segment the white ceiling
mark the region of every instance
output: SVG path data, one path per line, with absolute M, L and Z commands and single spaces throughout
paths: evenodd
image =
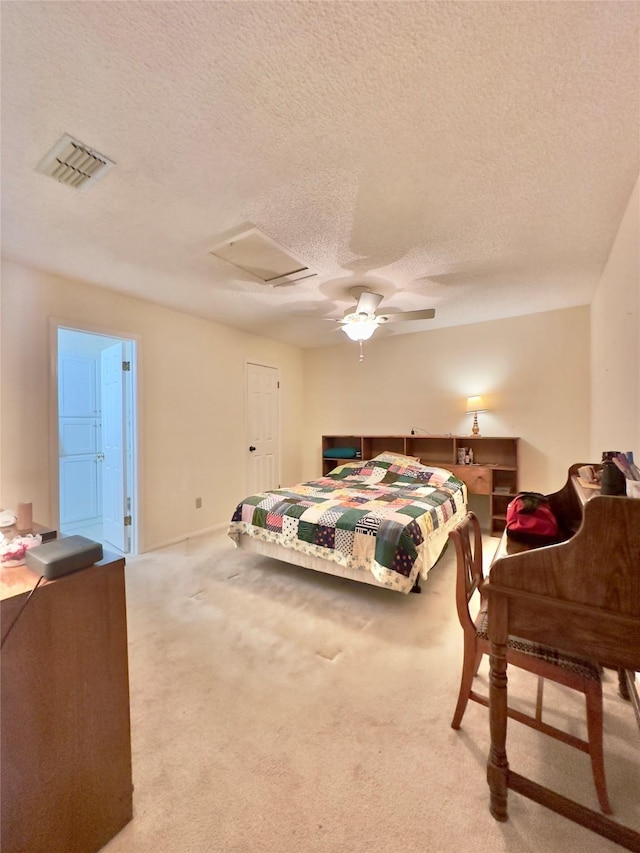
M 340 317 L 352 303 L 346 288 L 365 282 L 384 295 L 384 310 L 436 309 L 436 320 L 387 326 L 376 335 L 423 330 L 590 303 L 640 167 L 639 3 L 633 2 L 365 2 L 2 2 L 2 243 L 6 258 L 306 347 L 344 341 L 336 326 L 319 318 Z M 207 252 L 224 234 L 254 224 L 320 272 L 318 279 L 272 289 Z M 105 179 L 80 193 L 36 172 L 35 166 L 65 131 L 117 163 Z

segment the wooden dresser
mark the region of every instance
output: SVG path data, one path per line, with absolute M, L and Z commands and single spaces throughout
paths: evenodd
M 640 499 L 604 495 L 582 488 L 577 479 L 578 463 L 570 468 L 566 484 L 559 492 L 549 495 L 550 504 L 565 529 L 574 533 L 562 544 L 527 550 L 502 538 L 491 568 L 487 585 L 491 650 L 490 704 L 491 746 L 487 769 L 491 800 L 490 811 L 497 820 L 507 820 L 507 794 L 509 788 L 581 824 L 631 850 L 640 851 L 640 834 L 517 773 L 509 767 L 506 746 L 507 673 L 506 654 L 507 636 L 513 635 L 574 653 L 631 674 L 640 669 Z M 628 685 L 634 691 L 634 678 L 629 674 Z
M 53 581 L 43 581 L 24 608 L 3 645 L 0 672 L 1 702 L 1 846 L 3 853 L 88 853 L 102 848 L 132 817 L 132 788 L 127 638 L 123 558 L 107 554 L 100 563 Z M 24 566 L 0 569 L 1 619 L 3 639 L 39 577 Z

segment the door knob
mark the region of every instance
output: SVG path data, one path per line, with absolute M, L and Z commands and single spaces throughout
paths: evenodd
M 99 452 L 97 455 L 97 460 L 102 461 L 104 460 L 105 456 L 103 452 Z
M 249 451 L 252 452 L 256 450 L 256 447 L 254 446 L 249 446 Z

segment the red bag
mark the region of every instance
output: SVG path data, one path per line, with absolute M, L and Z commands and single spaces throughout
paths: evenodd
M 561 539 L 558 522 L 548 502 L 548 497 L 540 493 L 528 492 L 520 492 L 507 506 L 506 518 L 507 536 L 519 542 L 534 545 L 546 545 L 555 543 Z

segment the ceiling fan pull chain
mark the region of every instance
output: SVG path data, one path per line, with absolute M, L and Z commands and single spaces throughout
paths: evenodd
M 360 351 L 359 358 L 359 363 L 363 362 L 364 358 L 363 347 L 363 342 L 361 339 L 359 342 Z

